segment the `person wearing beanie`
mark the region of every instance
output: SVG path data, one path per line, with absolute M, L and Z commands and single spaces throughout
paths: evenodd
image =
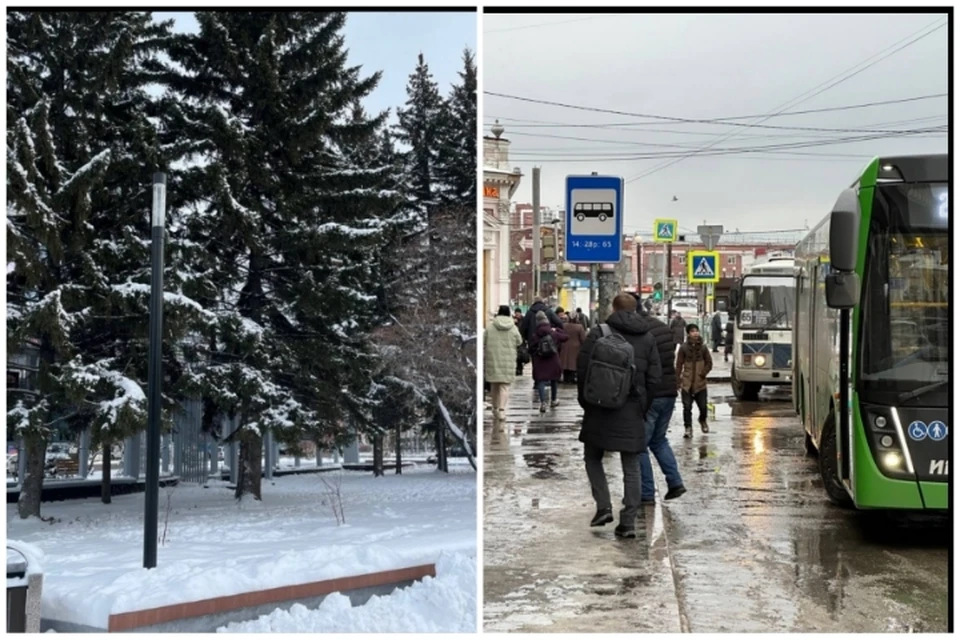
M 537 318 L 537 313 L 543 313 L 547 318 L 552 326 L 559 329 L 563 329 L 563 322 L 554 312 L 551 308 L 547 306 L 541 298 L 537 297 L 527 312 L 520 327 L 520 333 L 529 348 L 538 329 L 539 324 Z M 537 385 L 535 381 L 533 386 L 536 394 Z
M 557 398 L 558 392 L 558 383 L 562 375 L 562 368 L 560 360 L 560 345 L 568 340 L 568 335 L 561 329 L 554 326 L 546 311 L 540 310 L 535 315 L 536 328 L 533 337 L 528 343 L 533 365 L 533 375 L 535 387 L 540 401 L 540 413 L 545 413 L 547 408 L 547 395 L 546 388 L 549 383 L 551 390 L 551 407 L 556 407 L 560 404 Z
M 484 373 L 485 381 L 490 384 L 491 401 L 494 419 L 501 421 L 505 420 L 509 385 L 516 379 L 515 370 L 518 349 L 523 342 L 508 306 L 501 305 L 495 318 L 488 326 L 484 334 Z
M 704 434 L 709 433 L 707 418 L 707 376 L 713 365 L 710 351 L 703 342 L 697 324 L 687 324 L 686 329 L 687 339 L 678 349 L 675 368 L 683 405 L 684 438 L 692 438 L 692 404 L 696 402 L 699 413 L 699 423 Z

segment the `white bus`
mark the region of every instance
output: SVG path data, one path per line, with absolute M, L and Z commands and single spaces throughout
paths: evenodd
M 791 385 L 793 361 L 792 332 L 795 304 L 795 263 L 793 257 L 773 256 L 766 261 L 748 267 L 732 291 L 730 297 L 734 327 L 731 372 L 731 385 L 738 400 L 756 400 L 763 385 Z

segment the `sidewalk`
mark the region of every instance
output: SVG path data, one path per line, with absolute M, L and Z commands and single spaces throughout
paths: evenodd
M 491 632 L 678 632 L 683 631 L 660 505 L 643 508 L 637 524 L 637 540 L 619 540 L 613 535 L 614 524 L 593 529 L 588 526 L 595 509 L 582 461 L 583 446 L 578 440 L 580 415 L 575 385 L 560 385 L 560 406 L 541 415 L 533 394 L 531 377 L 524 376 L 511 386 L 506 425 L 493 425 L 487 404 L 484 428 L 484 630 Z M 618 513 L 623 490 L 619 457 L 611 453 L 605 462 L 615 509 Z

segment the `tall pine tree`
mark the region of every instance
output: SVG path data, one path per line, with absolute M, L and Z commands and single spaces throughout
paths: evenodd
M 459 72 L 460 82 L 453 85 L 449 96 L 445 102 L 443 113 L 437 168 L 441 205 L 446 208 L 472 209 L 476 206 L 477 186 L 477 70 L 473 54 L 468 48 L 463 51 L 463 69 Z
M 316 438 L 342 427 L 346 418 L 367 416 L 375 356 L 369 344 L 369 332 L 378 322 L 376 296 L 383 239 L 392 232 L 399 195 L 390 188 L 392 167 L 375 160 L 385 113 L 370 118 L 356 106 L 379 82 L 379 73 L 363 78 L 359 68 L 347 66 L 342 31 L 346 17 L 343 13 L 296 11 L 277 13 L 233 11 L 197 13 L 200 32 L 179 37 L 169 51 L 179 68 L 166 78 L 172 92 L 166 106 L 171 129 L 185 135 L 184 152 L 191 154 L 182 182 L 189 180 L 194 197 L 181 208 L 187 246 L 197 247 L 191 280 L 184 288 L 213 315 L 195 349 L 202 364 L 185 375 L 187 391 L 204 398 L 207 415 L 222 413 L 238 418 L 242 463 L 237 495 L 260 496 L 261 437 L 266 428 L 290 443 L 306 436 Z
M 61 420 L 81 428 L 92 428 L 96 442 L 104 447 L 104 501 L 109 501 L 110 443 L 144 428 L 147 314 L 143 287 L 149 267 L 150 174 L 166 164 L 156 142 L 149 97 L 145 90 L 158 68 L 155 54 L 163 45 L 170 26 L 153 23 L 149 13 L 125 11 L 93 12 L 13 12 L 8 13 L 7 154 L 8 244 L 8 349 L 16 351 L 29 341 L 40 349 L 35 395 L 8 390 L 8 428 L 24 440 L 27 466 L 18 507 L 20 517 L 39 516 L 45 452 L 50 426 Z
M 444 102 L 427 63 L 421 52 L 416 68 L 409 78 L 407 89 L 407 99 L 405 107 L 398 110 L 398 123 L 395 129 L 396 139 L 408 148 L 404 151 L 405 174 L 410 185 L 410 195 L 427 224 L 439 205 L 438 189 L 440 184 L 438 169 L 442 131 L 444 119 Z

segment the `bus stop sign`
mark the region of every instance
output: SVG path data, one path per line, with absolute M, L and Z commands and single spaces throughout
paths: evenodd
M 619 263 L 622 259 L 623 199 L 623 177 L 591 175 L 587 176 L 566 176 L 565 261 L 572 264 Z

